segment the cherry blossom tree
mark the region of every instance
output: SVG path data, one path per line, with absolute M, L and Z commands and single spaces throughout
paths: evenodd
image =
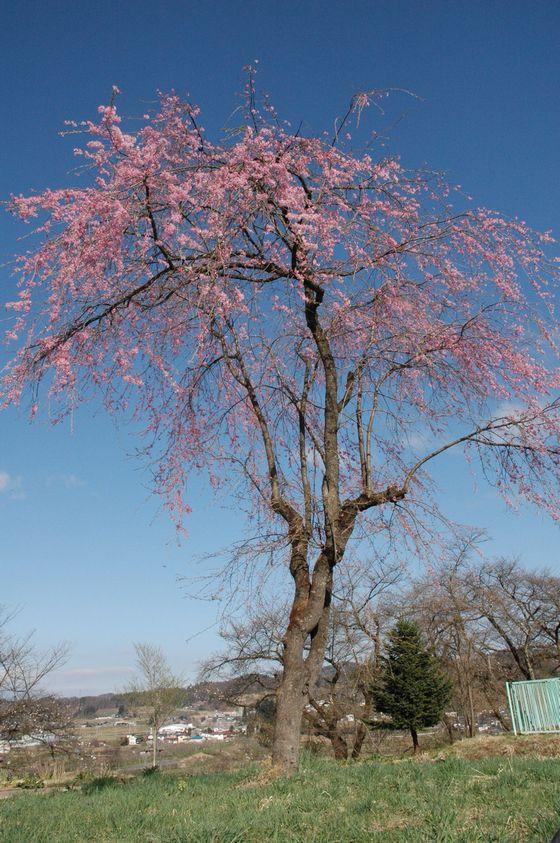
M 189 472 L 203 470 L 216 487 L 241 480 L 255 517 L 272 525 L 284 543 L 277 564 L 285 563 L 293 582 L 293 601 L 283 640 L 283 676 L 278 690 L 274 761 L 288 775 L 297 768 L 302 711 L 323 663 L 334 569 L 342 563 L 348 543 L 365 528 L 370 536 L 383 529 L 421 544 L 430 540 L 430 525 L 439 511 L 427 470 L 452 450 L 462 449 L 512 503 L 527 500 L 558 518 L 559 430 L 555 302 L 557 265 L 548 255 L 551 236 L 535 234 L 525 223 L 481 208 L 451 207 L 451 192 L 437 174 L 411 171 L 376 147 L 356 150 L 346 131 L 367 105 L 382 98 L 380 91 L 358 94 L 331 137 L 309 135 L 278 122 L 272 107 L 257 105 L 250 75 L 242 125 L 219 140 L 207 139 L 196 107 L 173 94 L 162 96 L 158 112 L 127 129 L 113 102 L 99 109 L 99 120 L 68 127 L 88 136 L 78 152 L 85 166 L 85 185 L 12 198 L 11 209 L 25 221 L 37 223 L 38 244 L 18 260 L 18 295 L 7 307 L 13 315 L 6 338 L 16 346 L 3 372 L 2 403 L 15 404 L 30 387 L 34 415 L 40 382 L 61 415 L 99 390 L 111 412 L 126 410 L 143 423 L 146 446 L 157 466 L 156 487 L 181 524 L 189 508 L 184 488 Z

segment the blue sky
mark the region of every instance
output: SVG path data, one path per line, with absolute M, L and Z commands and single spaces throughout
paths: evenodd
M 320 131 L 331 126 L 353 92 L 374 87 L 398 87 L 415 91 L 423 100 L 402 100 L 406 116 L 393 131 L 391 145 L 407 164 L 441 168 L 480 202 L 559 234 L 560 63 L 557 42 L 560 8 L 557 2 L 408 2 L 404 0 L 329 0 L 165 2 L 28 2 L 4 4 L 1 40 L 0 109 L 2 127 L 0 197 L 71 182 L 71 142 L 58 136 L 64 120 L 90 118 L 115 83 L 123 90 L 122 110 L 141 115 L 157 89 L 187 92 L 203 107 L 203 121 L 209 132 L 218 131 L 236 106 L 245 64 L 259 59 L 259 85 L 269 93 L 282 116 Z M 193 677 L 197 661 L 215 642 L 214 631 L 202 632 L 216 619 L 214 606 L 186 599 L 175 578 L 193 571 L 193 558 L 222 546 L 238 534 L 239 516 L 219 505 L 199 481 L 192 481 L 189 538 L 178 548 L 173 527 L 149 493 L 146 470 L 133 458 L 130 434 L 91 404 L 78 410 L 73 421 L 52 429 L 45 421 L 31 426 L 13 409 L 0 415 L 0 530 L 1 602 L 22 607 L 15 624 L 20 629 L 36 628 L 41 646 L 64 638 L 72 644 L 72 658 L 54 684 L 58 690 L 72 693 L 111 690 L 123 684 L 132 663 L 131 641 L 147 640 L 164 646 L 176 670 Z M 558 564 L 558 529 L 530 510 L 514 516 L 482 485 L 475 491 L 453 456 L 437 469 L 448 515 L 490 529 L 495 553 L 519 553 L 527 564 Z M 9 299 L 13 283 L 6 263 L 17 248 L 17 228 L 6 216 L 0 228 L 0 300 Z

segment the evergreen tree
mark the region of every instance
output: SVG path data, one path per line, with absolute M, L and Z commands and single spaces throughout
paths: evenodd
M 377 710 L 391 717 L 393 727 L 399 729 L 409 729 L 413 740 L 414 754 L 418 749 L 418 729 L 438 724 L 451 695 L 452 683 L 443 673 L 435 656 L 428 651 L 417 623 L 401 619 L 390 633 L 387 655 L 383 661 L 383 668 L 379 686 L 374 689 L 374 703 Z

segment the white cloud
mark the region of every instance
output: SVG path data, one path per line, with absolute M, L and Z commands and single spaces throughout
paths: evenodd
M 413 430 L 407 433 L 407 439 L 409 447 L 414 450 L 427 449 L 429 445 L 433 443 L 434 437 L 426 430 Z
M 497 404 L 492 415 L 492 419 L 513 418 L 520 416 L 525 408 L 523 404 L 519 401 L 513 400 L 504 400 Z
M 21 476 L 13 476 L 4 470 L 0 470 L 0 494 L 4 493 L 12 500 L 24 500 L 26 497 Z
M 62 481 L 67 489 L 81 488 L 87 485 L 87 483 L 85 480 L 74 474 L 69 474 L 64 476 L 63 474 Z
M 46 484 L 48 488 L 59 487 L 63 487 L 69 490 L 72 490 L 85 487 L 87 485 L 87 481 L 73 473 L 68 474 L 54 475 L 47 477 Z

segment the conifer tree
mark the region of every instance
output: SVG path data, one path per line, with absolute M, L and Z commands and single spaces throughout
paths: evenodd
M 389 635 L 388 651 L 384 661 L 380 684 L 374 691 L 374 703 L 377 710 L 391 717 L 393 727 L 399 729 L 409 729 L 412 737 L 414 754 L 419 750 L 418 730 L 438 723 L 450 698 L 452 685 L 449 679 L 443 673 L 435 656 L 427 649 L 418 624 L 401 619 L 396 625 Z

